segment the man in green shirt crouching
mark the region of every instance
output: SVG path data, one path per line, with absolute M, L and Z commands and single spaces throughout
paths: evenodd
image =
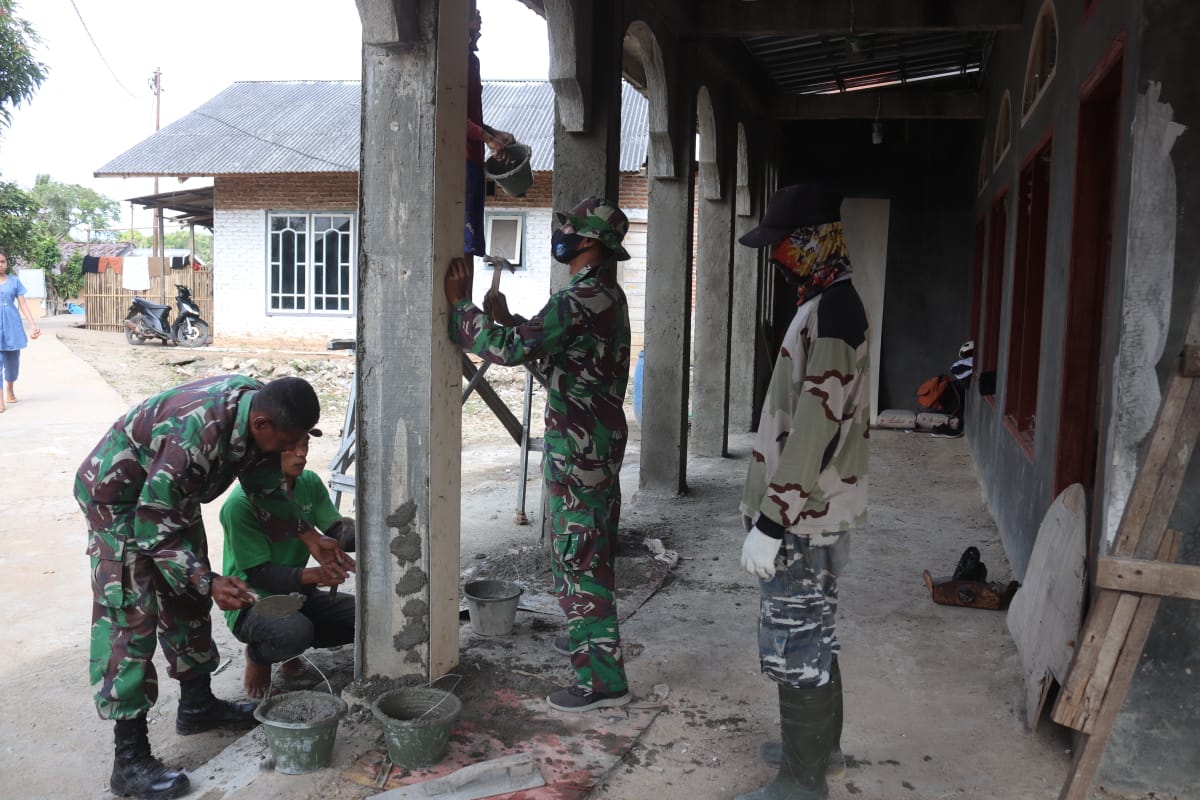
M 244 683 L 245 693 L 252 698 L 265 697 L 270 685 L 272 664 L 281 662 L 284 673 L 295 676 L 304 672 L 302 663 L 288 664 L 310 647 L 329 648 L 354 642 L 356 609 L 354 597 L 335 592 L 344 575 L 319 565 L 307 566 L 310 553 L 304 544 L 293 539 L 275 540 L 268 536 L 251 502 L 239 485 L 231 492 L 220 511 L 220 521 L 224 530 L 224 574 L 243 579 L 260 598 L 278 594 L 301 593 L 306 596 L 299 610 L 281 615 L 259 611 L 259 606 L 225 612 L 228 624 L 237 639 L 247 644 Z M 281 466 L 289 495 L 303 515 L 350 553 L 354 550 L 354 519 L 340 515 L 319 475 L 305 468 L 310 439 L 306 436 L 298 445 L 281 453 Z M 321 436 L 321 432 L 313 428 L 309 435 Z M 318 589 L 321 585 L 333 587 L 325 592 Z

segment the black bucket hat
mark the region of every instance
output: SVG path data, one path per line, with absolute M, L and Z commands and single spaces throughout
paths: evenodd
M 799 227 L 817 225 L 840 221 L 841 194 L 817 184 L 804 183 L 788 186 L 778 190 L 772 197 L 760 224 L 737 240 L 743 245 L 756 248 L 772 244 L 784 238 Z

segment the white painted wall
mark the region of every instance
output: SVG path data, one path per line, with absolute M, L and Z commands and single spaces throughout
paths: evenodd
M 214 214 L 214 227 L 218 233 L 214 238 L 213 272 L 214 276 L 214 327 L 218 337 L 300 338 L 308 339 L 353 338 L 356 332 L 355 316 L 329 316 L 277 313 L 268 315 L 266 308 L 266 267 L 267 239 L 265 210 L 216 210 Z
M 507 297 L 509 310 L 528 318 L 537 313 L 548 299 L 551 264 L 550 241 L 553 228 L 551 209 L 521 209 L 525 214 L 525 266 L 514 273 L 505 273 L 501 279 L 500 289 Z M 618 263 L 618 280 L 626 294 L 630 307 L 632 366 L 643 342 L 646 269 L 646 211 L 641 209 L 630 210 L 630 228 L 624 243 L 631 256 L 630 260 Z M 477 258 L 472 298 L 480 305 L 491 284 L 491 269 Z M 497 206 L 496 211 L 510 211 Z
M 275 338 L 288 337 L 309 339 L 352 338 L 356 335 L 355 318 L 266 312 L 266 218 L 264 210 L 216 210 L 213 220 L 219 234 L 214 237 L 214 325 L 218 336 Z M 519 211 L 525 214 L 525 264 L 514 273 L 505 273 L 501 280 L 501 291 L 506 295 L 510 310 L 529 318 L 543 307 L 550 293 L 552 214 L 550 209 L 507 209 L 497 206 L 494 211 Z M 646 265 L 646 210 L 636 209 L 630 211 L 630 230 L 624 243 L 633 258 L 619 264 L 618 278 L 629 300 L 632 337 L 631 369 L 643 342 Z M 480 305 L 491 283 L 491 269 L 476 258 L 473 298 Z
M 853 283 L 861 298 L 868 316 L 870 336 L 869 348 L 870 368 L 870 423 L 875 424 L 880 410 L 878 406 L 884 291 L 886 280 L 887 251 L 890 209 L 890 201 L 883 199 L 846 198 L 841 207 L 843 227 L 854 272 Z

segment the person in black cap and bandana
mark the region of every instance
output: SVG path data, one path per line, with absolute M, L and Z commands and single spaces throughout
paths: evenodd
M 748 533 L 743 546 L 741 566 L 760 579 L 759 649 L 761 670 L 778 684 L 782 740 L 762 746 L 764 758 L 779 762 L 779 773 L 771 783 L 737 800 L 819 800 L 828 796 L 826 777 L 844 774 L 845 760 L 841 750 L 842 692 L 835 625 L 837 579 L 849 556 L 849 532 L 866 522 L 869 406 L 868 324 L 863 305 L 850 280 L 851 266 L 840 220 L 841 196 L 818 185 L 800 184 L 780 189 L 772 198 L 761 224 L 738 240 L 746 247 L 769 248 L 768 259 L 796 289 L 798 308 L 781 344 L 764 404 L 740 508 Z

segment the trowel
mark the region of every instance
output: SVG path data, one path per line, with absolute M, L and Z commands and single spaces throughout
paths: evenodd
M 424 798 L 435 798 L 439 800 L 474 800 L 545 786 L 545 781 L 529 753 L 520 753 L 470 765 L 442 777 L 395 788 L 383 793 L 371 796 L 368 800 L 420 800 Z
M 255 604 L 255 611 L 259 616 L 272 617 L 282 617 L 299 611 L 307 599 L 304 594 L 297 592 L 286 594 L 274 594 L 259 599 Z

